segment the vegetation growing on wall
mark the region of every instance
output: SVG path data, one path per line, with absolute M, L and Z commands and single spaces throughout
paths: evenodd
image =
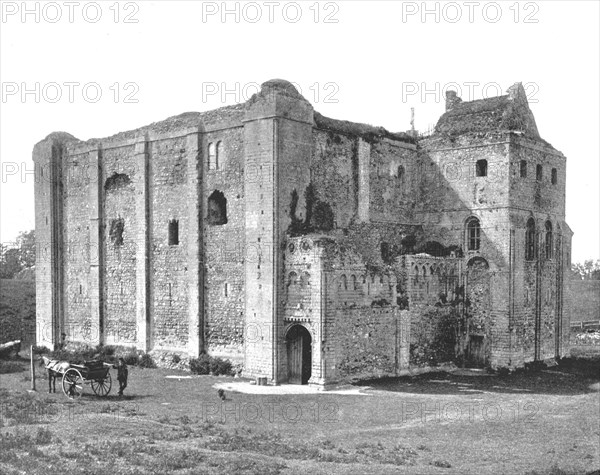
M 319 199 L 316 195 L 314 186 L 311 182 L 307 187 L 304 193 L 306 210 L 305 219 L 301 220 L 296 215 L 299 196 L 295 189 L 291 192 L 290 211 L 291 223 L 288 231 L 290 235 L 295 236 L 316 232 L 327 232 L 333 230 L 334 226 L 334 214 L 331 206 L 327 203 Z
M 411 326 L 410 365 L 437 365 L 441 363 L 457 361 L 460 355 L 460 336 L 462 325 L 462 318 L 458 306 L 421 306 L 411 309 L 419 315 L 419 324 Z

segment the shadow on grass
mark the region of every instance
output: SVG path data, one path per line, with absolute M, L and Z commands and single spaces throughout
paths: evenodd
M 470 375 L 458 370 L 457 374 L 446 372 L 436 372 L 412 376 L 366 380 L 354 384 L 360 386 L 369 386 L 373 389 L 401 393 L 424 394 L 470 394 L 485 393 L 574 395 L 598 392 L 591 386 L 600 382 L 600 358 L 587 359 L 573 358 L 567 358 L 562 360 L 558 366 L 547 368 L 543 366 L 529 369 L 522 369 L 506 375 L 474 373 Z

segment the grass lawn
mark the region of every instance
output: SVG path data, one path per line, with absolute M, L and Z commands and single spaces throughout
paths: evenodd
M 115 384 L 108 398 L 96 398 L 88 386 L 82 399 L 70 401 L 60 392 L 48 394 L 42 368 L 38 368 L 38 392 L 30 395 L 26 360 L 22 372 L 0 375 L 0 473 L 55 474 L 181 474 L 204 473 L 235 474 L 365 474 L 413 473 L 418 474 L 584 474 L 600 468 L 599 358 L 593 364 L 562 366 L 533 373 L 517 373 L 505 376 L 437 373 L 411 378 L 398 378 L 362 383 L 363 394 L 258 395 L 227 392 L 225 402 L 218 398 L 213 384 L 236 379 L 227 377 L 197 376 L 171 370 L 131 368 L 125 399 L 117 399 Z

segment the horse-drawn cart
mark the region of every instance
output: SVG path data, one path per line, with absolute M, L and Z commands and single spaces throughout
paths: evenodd
M 53 360 L 43 357 L 45 366 L 49 373 L 49 378 L 55 378 L 60 374 L 62 377 L 62 388 L 65 395 L 70 398 L 79 398 L 83 392 L 84 385 L 90 384 L 93 391 L 96 395 L 104 397 L 108 395 L 112 386 L 112 381 L 110 373 L 110 369 L 112 365 L 99 361 L 87 361 L 82 364 L 74 364 L 62 361 Z
M 101 361 L 90 361 L 83 364 L 84 365 L 71 364 L 69 369 L 67 369 L 63 376 L 62 381 L 63 392 L 69 397 L 80 397 L 83 392 L 83 388 L 84 384 L 90 384 L 94 393 L 99 396 L 107 396 L 111 389 L 112 383 L 110 372 L 110 365 L 106 365 Z

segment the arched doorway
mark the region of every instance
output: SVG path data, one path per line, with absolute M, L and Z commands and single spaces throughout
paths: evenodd
M 293 384 L 307 384 L 311 376 L 312 358 L 312 339 L 308 330 L 304 327 L 300 325 L 294 325 L 288 331 L 286 335 L 287 358 L 288 368 L 288 383 Z

